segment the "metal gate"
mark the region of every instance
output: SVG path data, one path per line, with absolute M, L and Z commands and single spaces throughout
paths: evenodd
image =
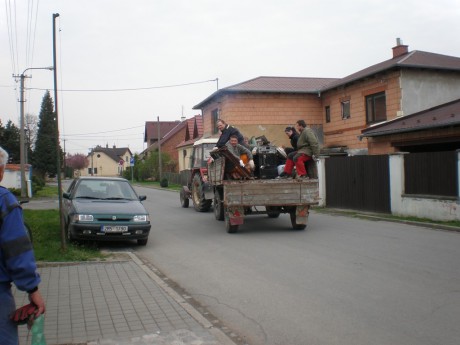
M 382 213 L 391 213 L 389 174 L 389 155 L 366 155 L 364 156 L 340 157 L 333 157 L 327 158 L 325 163 L 326 183 L 326 206 L 333 208 L 340 208 Z

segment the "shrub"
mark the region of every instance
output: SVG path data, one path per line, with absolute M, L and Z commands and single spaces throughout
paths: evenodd
M 168 187 L 168 180 L 165 176 L 160 182 L 160 186 L 165 188 Z

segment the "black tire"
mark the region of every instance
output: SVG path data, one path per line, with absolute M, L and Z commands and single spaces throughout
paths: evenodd
M 199 212 L 208 212 L 211 206 L 213 200 L 209 200 L 204 198 L 203 183 L 201 178 L 199 174 L 195 174 L 192 181 L 192 199 L 194 206 L 195 210 Z
M 305 224 L 297 224 L 296 219 L 296 211 L 294 210 L 295 211 L 291 211 L 290 214 L 291 223 L 294 230 L 303 230 L 305 229 L 307 225 Z
M 214 213 L 216 220 L 223 221 L 225 218 L 223 202 L 221 192 L 217 189 L 216 189 L 214 197 Z
M 278 207 L 274 207 L 266 206 L 266 211 L 269 218 L 278 218 L 280 214 L 280 211 Z
M 65 230 L 67 237 L 69 243 L 73 242 L 77 242 L 76 241 L 70 230 L 69 222 L 68 220 L 65 224 Z
M 188 208 L 189 206 L 189 199 L 186 195 L 186 193 L 184 187 L 183 187 L 180 192 L 180 202 L 182 207 L 184 208 Z
M 139 239 L 137 240 L 137 244 L 140 246 L 146 246 L 147 242 L 148 242 L 148 238 L 144 239 Z

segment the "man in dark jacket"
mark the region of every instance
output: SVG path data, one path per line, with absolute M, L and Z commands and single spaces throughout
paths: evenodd
M 232 135 L 236 135 L 238 139 L 238 144 L 245 146 L 244 139 L 243 135 L 241 134 L 237 128 L 229 125 L 228 125 L 224 120 L 220 119 L 217 122 L 217 126 L 221 133 L 217 143 L 216 142 L 216 147 L 220 148 L 224 146 L 229 140 Z
M 0 187 L 0 344 L 5 345 L 18 345 L 18 335 L 17 326 L 9 319 L 16 308 L 14 298 L 11 291 L 11 285 L 13 282 L 20 291 L 27 291 L 30 302 L 36 306 L 35 317 L 45 312 L 45 304 L 38 288 L 40 281 L 40 277 L 37 272 L 37 268 L 31 243 L 27 234 L 23 221 L 22 209 L 13 194 L 3 187 Z M 0 181 L 2 180 L 6 164 L 8 160 L 8 155 L 6 151 L 0 147 Z

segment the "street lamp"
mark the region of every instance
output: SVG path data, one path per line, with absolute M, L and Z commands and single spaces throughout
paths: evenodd
M 20 159 L 21 181 L 21 198 L 28 196 L 26 189 L 25 170 L 25 126 L 24 105 L 25 101 L 24 96 L 24 82 L 25 78 L 31 78 L 25 75 L 26 71 L 34 69 L 45 69 L 51 71 L 55 69 L 51 66 L 49 67 L 33 67 L 25 69 L 21 75 L 17 75 L 12 77 L 20 78 L 20 104 L 21 102 L 20 109 Z

